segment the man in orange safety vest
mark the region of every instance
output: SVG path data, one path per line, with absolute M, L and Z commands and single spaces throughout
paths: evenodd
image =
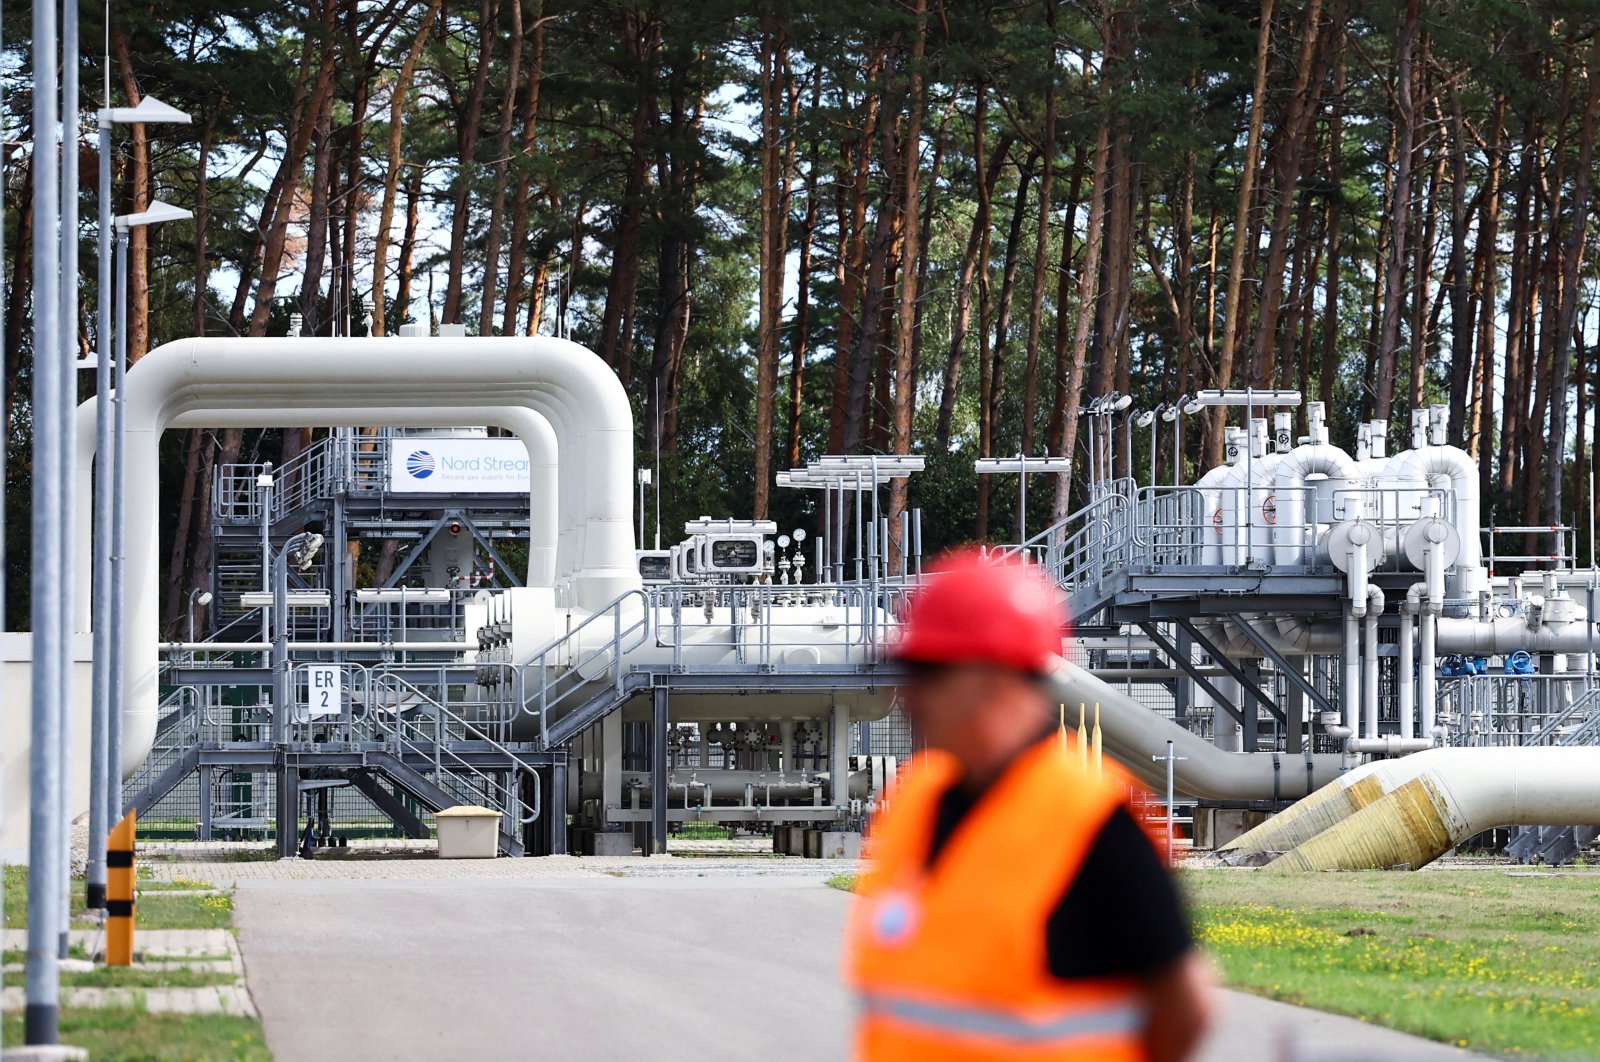
M 921 750 L 873 824 L 869 865 L 860 882 L 849 928 L 849 975 L 862 1007 L 855 1056 L 863 1062 L 1098 1060 L 1119 1062 L 1174 1062 L 1189 1056 L 1206 1022 L 1208 988 L 1175 884 L 1128 805 L 1130 779 L 1120 769 L 1086 770 L 1076 751 L 1064 752 L 1054 733 L 1055 707 L 1040 679 L 1059 660 L 1065 635 L 1060 597 L 1030 565 L 988 562 L 974 551 L 952 555 L 916 594 L 892 654 L 913 669 L 901 697 Z

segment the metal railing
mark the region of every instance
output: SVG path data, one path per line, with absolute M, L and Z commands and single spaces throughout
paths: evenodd
M 673 668 L 684 668 L 686 648 L 721 648 L 727 655 L 722 664 L 697 659 L 695 669 L 771 670 L 779 666 L 798 666 L 820 662 L 820 654 L 808 662 L 805 648 L 844 649 L 862 664 L 876 663 L 891 625 L 904 614 L 910 586 L 897 583 L 881 583 L 875 589 L 863 585 L 824 586 L 741 585 L 721 587 L 664 586 L 645 591 L 649 605 L 648 624 L 657 648 L 669 651 Z M 834 633 L 826 642 L 817 641 L 818 625 Z M 798 618 L 792 610 L 798 608 L 808 610 Z M 692 622 L 697 614 L 704 622 Z
M 556 709 L 577 704 L 572 698 L 595 682 L 608 682 L 619 695 L 623 687 L 623 658 L 628 651 L 644 643 L 648 636 L 649 620 L 648 598 L 642 590 L 629 590 L 532 654 L 523 667 L 526 711 L 538 715 L 542 740 L 548 745 L 549 727 Z M 609 627 L 612 637 L 587 650 L 582 648 L 583 635 L 592 629 L 596 633 Z
M 1577 553 L 1577 530 L 1575 526 L 1561 525 L 1535 525 L 1531 526 L 1492 526 L 1482 529 L 1486 543 L 1485 562 L 1492 577 L 1498 564 L 1511 563 L 1563 569 L 1575 566 Z M 1504 536 L 1515 536 L 1527 539 L 1543 538 L 1554 547 L 1552 553 L 1505 553 L 1500 546 L 1499 539 Z
M 536 820 L 541 812 L 537 771 L 509 748 L 402 676 L 376 669 L 368 673 L 368 712 L 375 734 L 388 741 L 397 752 L 432 760 L 431 780 L 442 789 L 462 798 L 463 804 L 487 797 L 504 814 L 525 825 Z M 511 762 L 510 782 L 501 782 L 494 772 L 481 770 L 455 751 L 454 743 L 465 740 L 482 742 Z M 524 773 L 534 779 L 531 804 L 522 799 L 516 779 Z M 393 707 L 387 711 L 376 702 L 386 695 L 393 698 Z
M 1438 690 L 1436 716 L 1451 745 L 1475 747 L 1556 744 L 1580 744 L 1595 741 L 1600 723 L 1600 686 L 1586 686 L 1584 673 L 1510 675 L 1499 672 L 1442 679 Z
M 1047 574 L 1069 592 L 1098 581 L 1115 568 L 1127 566 L 1133 541 L 1130 496 L 1120 493 L 1107 493 L 1018 545 L 997 548 L 990 553 L 1003 557 L 1025 556 L 1038 563 Z

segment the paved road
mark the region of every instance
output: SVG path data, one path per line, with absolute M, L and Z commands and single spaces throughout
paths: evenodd
M 658 872 L 625 878 L 589 874 L 597 861 L 587 860 L 583 877 L 414 879 L 410 877 L 370 880 L 239 880 L 237 921 L 251 991 L 280 1062 L 338 1058 L 361 1062 L 397 1059 L 651 1059 L 655 1062 L 844 1059 L 851 1008 L 837 978 L 839 939 L 848 896 L 823 886 L 817 875 L 737 876 L 687 860 L 657 861 Z M 1203 1062 L 1333 1062 L 1337 1060 L 1459 1062 L 1468 1054 L 1348 1020 L 1228 992 L 1222 1026 L 1202 1057 Z M 1283 1052 L 1284 1036 L 1295 1036 L 1299 1050 Z M 1315 1050 L 1316 1045 L 1339 1047 L 1338 1055 Z

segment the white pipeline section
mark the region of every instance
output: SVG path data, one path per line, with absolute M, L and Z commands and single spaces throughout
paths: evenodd
M 1167 742 L 1172 740 L 1174 753 L 1182 759 L 1176 763 L 1174 776 L 1178 794 L 1200 798 L 1232 800 L 1281 800 L 1306 794 L 1337 778 L 1340 766 L 1339 756 L 1268 753 L 1244 754 L 1225 751 L 1167 720 L 1077 666 L 1063 662 L 1050 677 L 1051 696 L 1067 706 L 1071 716 L 1079 703 L 1090 709 L 1099 704 L 1105 750 L 1146 783 L 1159 788 L 1165 785 L 1165 768 L 1151 758 L 1167 754 Z
M 1596 747 L 1526 747 L 1434 749 L 1397 760 L 1380 761 L 1370 775 L 1387 791 L 1274 859 L 1266 869 L 1280 871 L 1343 869 L 1420 868 L 1473 835 L 1501 826 L 1583 825 L 1600 824 L 1600 752 Z
M 548 440 L 529 418 L 485 415 L 516 406 L 544 419 L 555 439 L 560 506 L 553 579 L 579 608 L 598 608 L 640 582 L 634 563 L 632 417 L 626 394 L 609 366 L 579 345 L 547 336 L 469 339 L 185 339 L 158 347 L 129 372 L 126 387 L 129 484 L 150 485 L 157 483 L 159 440 L 166 428 L 204 421 L 211 426 L 446 426 L 466 420 L 516 430 L 530 446 L 548 452 Z M 146 754 L 155 735 L 159 580 L 157 491 L 135 487 L 128 497 L 127 646 L 125 669 L 124 772 L 133 770 Z M 81 547 L 77 555 L 86 563 L 91 551 Z

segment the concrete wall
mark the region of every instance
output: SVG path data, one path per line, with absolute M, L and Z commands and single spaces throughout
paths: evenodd
M 0 659 L 3 663 L 3 678 L 0 682 L 0 766 L 0 859 L 7 863 L 27 863 L 29 806 L 29 759 L 31 744 L 31 635 L 24 633 L 0 633 Z M 91 688 L 91 635 L 79 634 L 73 638 L 74 667 L 73 709 L 68 720 L 72 793 L 71 818 L 87 811 L 89 794 L 89 748 Z

